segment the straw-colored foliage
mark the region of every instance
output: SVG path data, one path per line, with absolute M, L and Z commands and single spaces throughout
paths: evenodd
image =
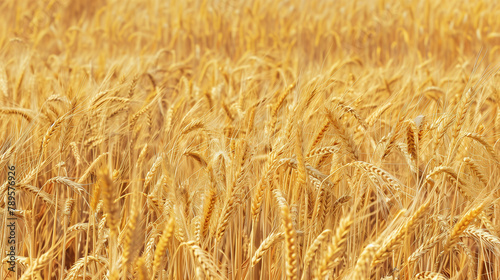
M 23 279 L 431 279 L 500 279 L 500 161 L 498 143 L 500 132 L 500 78 L 498 72 L 500 49 L 500 6 L 493 0 L 465 1 L 402 1 L 196 0 L 4 0 L 0 4 L 0 156 L 1 280 L 9 276 L 7 233 L 8 166 L 16 166 L 16 194 L 16 276 Z

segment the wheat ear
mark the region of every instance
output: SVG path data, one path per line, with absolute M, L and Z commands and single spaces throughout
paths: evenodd
M 323 258 L 320 263 L 319 270 L 319 274 L 321 278 L 325 278 L 332 269 L 339 263 L 342 256 L 344 252 L 348 234 L 353 223 L 351 214 L 341 219 L 334 236 L 333 235 L 332 241 L 327 248 L 327 250 Z
M 195 241 L 187 241 L 189 242 L 185 243 L 191 250 L 197 261 L 197 262 L 200 266 L 205 274 L 208 278 L 223 279 L 225 279 L 220 272 L 215 262 L 209 255 L 207 252 L 197 245 Z
M 22 275 L 19 280 L 27 280 L 34 276 L 36 272 L 42 269 L 51 261 L 53 253 L 55 253 L 51 250 L 43 254 L 34 261 Z
M 416 275 L 415 274 L 415 279 L 419 279 L 434 280 L 448 280 L 448 278 L 443 275 L 443 274 L 435 272 L 421 272 Z
M 175 226 L 175 216 L 174 212 L 172 212 L 170 217 L 159 240 L 159 242 L 154 253 L 153 270 L 153 275 L 156 275 L 161 263 L 161 259 L 166 252 L 167 246 L 170 239 L 174 232 Z
M 354 269 L 353 276 L 352 274 L 352 279 L 357 280 L 369 279 L 372 260 L 379 246 L 376 244 L 368 244 L 363 251 L 359 257 Z
M 386 260 L 389 256 L 401 243 L 406 235 L 411 233 L 416 226 L 425 216 L 425 214 L 430 206 L 431 200 L 429 199 L 426 203 L 422 204 L 408 220 L 404 223 L 402 227 L 389 237 L 388 237 L 387 241 L 383 242 L 381 246 L 377 251 L 374 257 L 371 265 L 374 267 Z
M 145 261 L 144 257 L 139 257 L 136 262 L 137 270 L 137 278 L 140 280 L 148 280 L 150 279 L 148 271 L 145 264 Z
M 286 274 L 288 280 L 292 280 L 296 279 L 297 275 L 297 260 L 296 233 L 293 227 L 290 211 L 285 199 L 282 194 L 280 190 L 276 189 L 273 191 L 278 204 L 281 210 L 281 214 L 283 226 L 285 234 L 286 254 Z
M 459 238 L 462 234 L 477 216 L 480 215 L 484 208 L 489 202 L 489 200 L 484 200 L 483 202 L 474 208 L 471 208 L 455 225 L 451 231 L 450 235 L 444 247 L 443 252 L 447 252 L 450 249 L 457 243 Z
M 140 208 L 137 197 L 136 199 L 135 197 L 131 203 L 131 207 L 129 216 L 129 220 L 125 229 L 125 235 L 123 244 L 122 263 L 122 272 L 125 278 L 127 277 L 128 267 L 134 262 L 139 250 L 139 246 L 140 244 L 135 236 L 138 236 L 140 231 L 138 226 L 139 218 L 139 210 Z
M 324 120 L 320 128 L 315 137 L 314 137 L 309 149 L 309 155 L 314 150 L 323 138 L 330 125 L 330 122 L 328 118 Z
M 328 229 L 327 229 L 317 236 L 313 242 L 309 247 L 305 254 L 303 268 L 307 268 L 313 259 L 320 246 L 330 234 L 332 231 Z
M 255 252 L 251 260 L 252 266 L 255 266 L 262 258 L 267 251 L 268 250 L 275 244 L 280 241 L 284 239 L 285 235 L 283 231 L 279 233 L 273 233 L 264 239 L 258 248 Z

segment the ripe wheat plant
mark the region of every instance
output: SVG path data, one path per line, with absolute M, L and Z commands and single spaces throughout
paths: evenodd
M 500 279 L 500 160 L 498 142 L 500 135 L 500 20 L 500 6 L 493 0 L 466 1 L 366 0 L 352 1 L 246 0 L 0 0 L 0 226 L 1 279 L 380 279 L 482 279 Z M 15 236 L 15 261 L 8 256 L 10 236 Z M 15 195 L 11 195 L 9 169 L 15 167 Z M 7 228 L 15 215 L 15 235 Z M 12 199 L 16 207 L 7 208 Z

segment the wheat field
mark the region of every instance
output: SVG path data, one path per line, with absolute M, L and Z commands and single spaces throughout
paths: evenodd
M 500 19 L 500 6 L 493 0 L 468 1 L 364 0 L 355 1 L 169 0 L 4 0 L 0 4 L 0 156 L 1 279 L 399 279 L 500 279 L 500 160 L 497 145 L 500 133 Z

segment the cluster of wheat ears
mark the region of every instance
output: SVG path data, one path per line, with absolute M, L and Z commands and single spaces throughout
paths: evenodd
M 473 1 L 358 1 L 170 0 L 4 0 L 0 2 L 0 152 L 1 279 L 227 279 L 500 279 L 500 165 L 497 141 L 500 131 L 500 97 L 497 58 L 500 52 L 500 9 L 495 0 Z M 15 165 L 16 264 L 14 273 L 9 271 L 7 234 L 8 168 Z

